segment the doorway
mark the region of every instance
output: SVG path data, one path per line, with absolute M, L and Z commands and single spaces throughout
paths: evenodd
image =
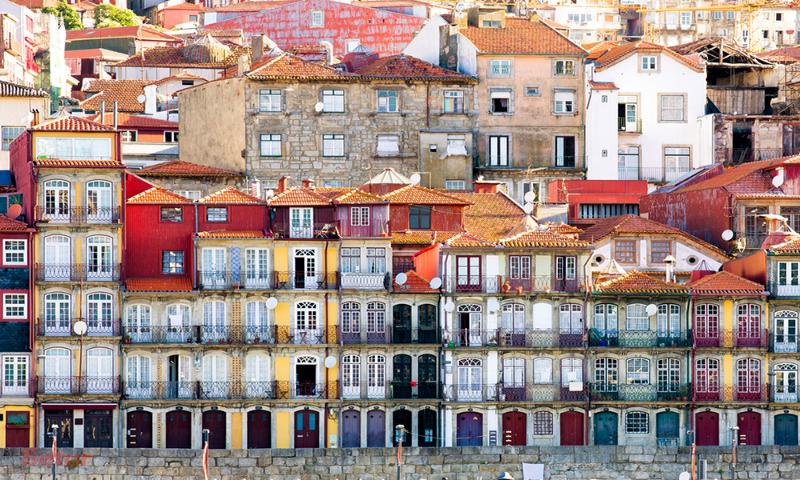
M 696 445 L 701 446 L 719 446 L 719 415 L 715 412 L 707 411 L 705 412 L 698 412 L 695 417 Z
M 6 416 L 6 448 L 30 448 L 30 416 L 29 412 L 15 411 L 7 411 Z
M 353 409 L 347 409 L 342 414 L 342 439 L 341 446 L 344 448 L 359 448 L 361 443 L 360 438 L 360 411 Z
M 367 447 L 372 448 L 384 448 L 386 443 L 385 438 L 385 415 L 384 411 L 375 409 L 368 412 L 367 417 Z
M 317 366 L 315 357 L 299 357 L 295 367 L 296 391 L 296 396 L 314 397 L 318 395 L 317 376 Z
M 183 410 L 174 410 L 166 413 L 166 448 L 176 448 L 187 449 L 191 448 L 191 413 Z
M 52 429 L 53 424 L 58 427 L 57 434 L 57 446 L 63 448 L 72 448 L 74 444 L 73 411 L 71 410 L 45 410 L 45 425 Z
M 618 417 L 616 413 L 612 412 L 599 412 L 594 415 L 594 445 L 617 445 L 617 435 Z
M 560 418 L 560 445 L 565 446 L 580 446 L 584 445 L 584 417 L 582 413 L 574 411 L 562 412 Z
M 226 416 L 225 412 L 218 410 L 209 410 L 202 413 L 202 428 L 205 430 L 209 430 L 209 438 L 208 443 L 209 449 L 226 449 Z
M 775 440 L 775 445 L 788 446 L 794 446 L 798 445 L 798 420 L 796 415 L 790 414 L 780 414 L 775 416 L 774 422 Z
M 263 449 L 271 447 L 271 412 L 263 410 L 251 410 L 247 415 L 247 449 Z
M 318 412 L 309 410 L 303 410 L 295 413 L 295 448 L 319 448 L 319 416 Z
M 418 445 L 421 447 L 434 447 L 437 443 L 437 416 L 436 411 L 426 408 L 418 412 Z
M 393 398 L 398 399 L 410 399 L 412 391 L 411 383 L 412 379 L 411 358 L 409 355 L 401 354 L 399 355 L 395 355 L 393 361 L 393 375 L 392 382 Z
M 661 412 L 656 415 L 656 424 L 657 440 L 658 446 L 678 446 L 679 436 L 679 416 L 677 412 Z
M 411 306 L 404 304 L 393 305 L 392 343 L 399 344 L 411 343 L 412 336 L 411 331 Z
M 127 448 L 152 448 L 152 412 L 136 410 L 127 413 Z
M 502 417 L 502 427 L 503 431 L 502 440 L 502 445 L 522 446 L 526 445 L 527 441 L 527 417 L 525 413 L 521 412 L 505 412 Z
M 166 392 L 169 399 L 184 398 L 191 398 L 192 394 L 192 388 L 190 380 L 190 376 L 191 366 L 189 358 L 185 356 L 175 355 L 171 355 L 168 359 L 167 386 Z
M 294 271 L 294 288 L 299 289 L 315 289 L 319 288 L 316 269 L 316 251 L 313 249 L 297 249 L 294 253 L 294 259 L 293 263 Z
M 458 414 L 457 419 L 457 431 L 456 446 L 480 446 L 483 444 L 482 431 L 483 420 L 482 419 L 482 414 L 474 412 L 467 412 Z
M 739 436 L 738 441 L 738 445 L 745 445 L 754 446 L 761 445 L 761 413 L 748 411 L 746 412 L 742 412 L 737 415 L 737 424 L 739 428 L 738 433 Z
M 402 441 L 404 446 L 411 446 L 411 432 L 413 431 L 412 420 L 412 415 L 410 411 L 405 409 L 401 409 L 393 411 L 393 445 L 397 446 L 400 439 L 400 434 L 397 430 L 398 426 L 402 425 L 403 427 Z

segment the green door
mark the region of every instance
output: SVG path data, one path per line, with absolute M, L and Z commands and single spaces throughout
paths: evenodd
M 679 430 L 679 415 L 675 412 L 662 412 L 657 414 L 656 419 L 657 441 L 659 446 L 678 446 Z
M 599 412 L 594 415 L 594 441 L 595 445 L 617 445 L 617 435 L 618 417 L 616 413 L 612 412 Z

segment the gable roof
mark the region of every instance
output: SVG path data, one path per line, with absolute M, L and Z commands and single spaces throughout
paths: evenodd
M 264 200 L 229 186 L 222 189 L 214 193 L 208 195 L 198 200 L 199 203 L 210 204 L 267 204 Z
M 775 159 L 749 162 L 725 169 L 721 173 L 687 185 L 674 190 L 672 193 L 682 193 L 717 188 L 725 188 L 761 170 L 777 166 L 790 160 L 800 159 L 800 154 L 793 157 L 786 157 Z M 767 181 L 765 186 L 757 191 L 763 191 L 770 188 L 771 184 Z
M 519 205 L 503 193 L 448 192 L 449 195 L 457 198 L 469 204 L 464 213 L 464 227 L 466 231 L 492 242 L 497 242 L 501 239 L 515 235 L 526 230 L 526 220 L 527 216 Z
M 420 276 L 415 270 L 406 271 L 407 281 L 402 286 L 397 284 L 394 278 L 392 279 L 393 293 L 438 293 L 438 290 L 430 288 L 430 281 Z
M 688 287 L 674 283 L 665 281 L 635 270 L 633 270 L 621 275 L 617 275 L 597 283 L 592 288 L 592 293 L 603 294 L 641 294 L 664 295 L 682 295 L 690 293 Z
M 476 78 L 454 71 L 445 69 L 409 55 L 400 54 L 380 58 L 356 69 L 354 73 L 372 79 L 389 79 L 430 81 L 443 80 L 454 82 L 475 82 Z
M 550 230 L 532 230 L 520 233 L 511 237 L 500 240 L 500 244 L 506 247 L 541 248 L 586 248 L 590 245 L 586 242 L 567 235 L 563 235 Z
M 540 20 L 531 20 L 516 18 L 507 18 L 505 28 L 469 27 L 460 29 L 459 32 L 471 42 L 481 54 L 530 55 L 585 55 L 586 51 L 563 35 L 551 26 Z
M 140 176 L 161 177 L 216 177 L 223 176 L 232 177 L 241 176 L 241 174 L 233 171 L 210 166 L 193 163 L 185 161 L 176 160 L 149 166 L 137 171 L 136 174 Z
M 4 214 L 0 214 L 0 232 L 23 232 L 28 230 L 28 226 L 23 222 L 10 218 Z
M 149 115 L 138 115 L 127 112 L 118 112 L 117 117 L 117 126 L 121 131 L 127 128 L 140 128 L 165 129 L 178 130 L 180 123 L 154 117 Z M 100 112 L 86 117 L 92 121 L 106 125 L 113 125 L 113 113 L 107 111 L 102 122 L 100 120 Z
M 704 276 L 687 284 L 693 295 L 728 296 L 765 296 L 768 294 L 762 285 L 726 271 L 721 271 L 716 273 Z
M 0 97 L 48 97 L 49 95 L 45 90 L 28 87 L 5 81 L 0 81 Z
M 331 201 L 328 197 L 309 188 L 299 187 L 294 187 L 285 190 L 277 194 L 268 200 L 269 206 L 331 206 Z
M 163 188 L 159 187 L 153 187 L 131 197 L 127 201 L 128 204 L 189 204 L 193 203 L 191 200 Z
M 237 45 L 229 45 L 230 53 L 220 60 L 210 59 L 206 60 L 191 56 L 189 48 L 192 46 L 166 46 L 154 47 L 135 54 L 123 61 L 112 65 L 116 67 L 158 67 L 181 68 L 198 68 L 221 69 L 237 66 L 240 55 L 249 55 L 251 49 Z
M 800 238 L 794 238 L 782 243 L 776 245 L 772 245 L 768 250 L 772 253 L 782 255 L 800 255 Z
M 616 64 L 634 54 L 643 53 L 662 53 L 669 56 L 677 61 L 698 72 L 705 72 L 704 66 L 699 64 L 692 59 L 679 54 L 669 48 L 653 43 L 641 40 L 630 42 L 600 42 L 592 46 L 590 50 L 588 59 L 594 60 L 596 71 L 602 71 Z
M 68 42 L 76 40 L 80 40 L 101 38 L 105 39 L 114 38 L 125 38 L 132 37 L 140 40 L 163 41 L 179 43 L 183 41 L 179 38 L 160 31 L 148 25 L 100 28 L 93 29 L 89 28 L 74 30 L 68 30 L 66 40 Z
M 306 61 L 295 55 L 283 53 L 268 59 L 262 64 L 251 70 L 247 75 L 248 78 L 255 80 L 290 79 L 303 80 L 332 80 L 343 79 L 353 76 L 319 63 Z
M 367 204 L 384 204 L 389 202 L 387 200 L 379 196 L 362 190 L 357 188 L 353 188 L 348 190 L 333 197 L 333 203 L 336 204 L 348 205 Z
M 469 203 L 451 194 L 447 194 L 425 187 L 418 185 L 408 185 L 386 193 L 382 197 L 393 204 L 408 204 L 431 205 L 469 205 Z
M 101 108 L 101 103 L 105 101 L 105 107 L 106 111 L 113 111 L 113 102 L 116 101 L 118 110 L 122 112 L 144 112 L 145 106 L 143 102 L 139 102 L 138 97 L 143 95 L 145 86 L 152 82 L 142 80 L 94 80 L 82 91 L 95 94 L 79 103 L 82 109 L 88 110 L 99 111 Z
M 31 131 L 58 131 L 73 132 L 77 131 L 94 132 L 115 132 L 113 127 L 105 125 L 77 116 L 62 116 L 47 122 L 31 127 Z
M 192 289 L 192 282 L 188 277 L 182 276 L 162 276 L 164 277 L 130 278 L 126 278 L 126 289 L 130 292 L 190 292 Z

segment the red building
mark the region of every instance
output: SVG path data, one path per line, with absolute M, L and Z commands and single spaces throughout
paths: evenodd
M 593 225 L 598 219 L 629 214 L 639 215 L 639 200 L 647 194 L 647 182 L 634 180 L 629 181 L 569 180 L 554 180 L 548 184 L 548 204 L 567 204 L 567 220 L 569 224 L 583 227 Z
M 201 24 L 202 15 L 205 10 L 204 6 L 200 4 L 188 3 L 189 2 L 171 6 L 166 6 L 158 10 L 156 14 L 158 25 L 166 29 L 171 29 L 178 25 L 189 23 Z

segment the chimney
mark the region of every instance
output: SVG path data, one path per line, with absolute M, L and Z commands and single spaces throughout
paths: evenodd
M 238 57 L 237 66 L 237 76 L 242 77 L 248 73 L 250 69 L 251 63 L 251 59 L 247 54 L 243 54 Z
M 482 178 L 473 181 L 474 191 L 476 193 L 489 193 L 494 194 L 498 193 L 501 182 L 485 180 Z
M 275 193 L 281 193 L 288 189 L 288 182 L 290 178 L 291 177 L 285 176 L 281 176 L 283 177 L 280 177 L 277 183 L 277 188 Z
M 308 189 L 314 189 L 314 187 L 315 185 L 313 180 L 311 179 L 304 179 L 303 178 L 302 183 L 303 188 Z
M 33 109 L 32 111 L 33 119 L 32 117 L 31 127 L 37 126 L 39 124 L 40 118 L 40 113 L 38 109 Z
M 116 131 L 117 128 L 118 122 L 118 102 L 114 100 L 113 105 L 113 127 Z
M 252 50 L 252 62 L 258 62 L 263 58 L 265 54 L 265 49 L 266 37 L 264 34 L 253 37 L 251 46 Z
M 157 85 L 153 84 L 149 85 L 146 85 L 143 89 L 145 99 L 144 104 L 144 113 L 147 115 L 154 115 L 157 111 Z
M 100 104 L 100 111 L 99 122 L 100 124 L 104 124 L 105 118 L 105 102 L 103 99 Z

